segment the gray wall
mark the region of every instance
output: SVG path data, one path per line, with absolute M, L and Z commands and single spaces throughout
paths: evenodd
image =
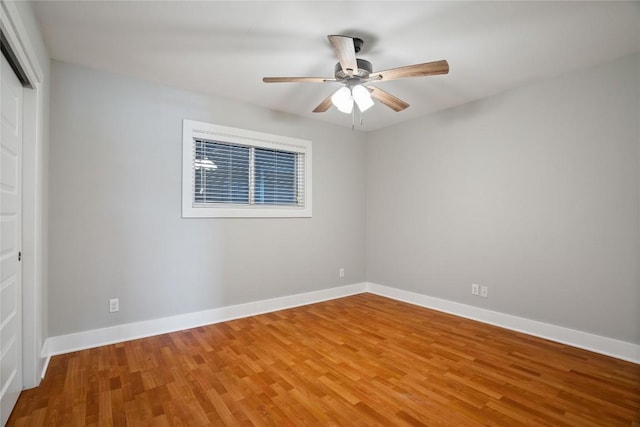
M 52 61 L 50 184 L 50 258 L 49 331 L 51 336 L 323 289 L 365 280 L 365 135 L 346 129 L 229 101 L 186 92 L 167 87 Z M 183 118 L 299 138 L 313 140 L 313 218 L 287 219 L 181 219 L 181 134 Z M 120 298 L 120 313 L 108 313 L 108 298 Z M 338 268 L 346 268 L 346 278 L 338 278 Z
M 370 134 L 367 149 L 367 271 L 368 281 L 640 344 L 639 227 L 640 166 L 639 139 L 640 95 L 639 60 L 637 55 L 537 84 Z M 489 286 L 489 299 L 472 296 L 470 292 L 471 282 Z
M 53 61 L 51 103 L 49 336 L 322 289 L 364 280 L 640 344 L 640 240 L 639 59 L 636 55 L 369 134 L 360 133 L 217 98 L 209 97 Z M 314 214 L 312 219 L 180 219 L 180 130 L 184 118 L 313 140 Z M 489 299 L 470 296 L 471 282 L 489 286 Z M 121 312 L 109 315 L 106 301 L 117 296 L 121 301 Z M 346 267 L 347 278 L 338 279 L 337 268 Z

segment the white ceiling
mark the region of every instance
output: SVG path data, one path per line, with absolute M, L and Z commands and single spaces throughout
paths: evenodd
M 51 58 L 149 80 L 350 127 L 352 118 L 332 108 L 326 113 L 312 113 L 313 108 L 338 87 L 333 83 L 294 83 L 266 84 L 261 81 L 263 76 L 332 76 L 336 58 L 325 35 L 338 34 L 361 37 L 365 44 L 358 57 L 372 61 L 374 71 L 446 58 L 450 65 L 450 74 L 377 83 L 379 87 L 412 104 L 407 110 L 397 113 L 378 103 L 364 115 L 362 130 L 374 130 L 574 70 L 614 59 L 640 50 L 640 2 L 492 2 L 306 1 L 294 2 L 272 1 L 246 2 L 88 1 L 84 2 L 47 1 L 36 3 L 35 9 Z

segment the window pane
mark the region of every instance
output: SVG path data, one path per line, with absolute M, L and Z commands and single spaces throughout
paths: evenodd
M 194 203 L 226 203 L 249 204 L 249 147 L 231 145 L 211 141 L 197 140 L 195 144 L 194 177 Z
M 254 197 L 255 204 L 276 205 L 297 205 L 296 188 L 296 154 L 294 153 L 280 151 L 261 148 L 255 148 L 255 176 L 254 180 L 255 184 Z

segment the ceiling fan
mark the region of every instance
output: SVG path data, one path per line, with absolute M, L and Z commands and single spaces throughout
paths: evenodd
M 373 72 L 372 64 L 368 61 L 356 58 L 356 54 L 361 50 L 364 41 L 359 38 L 340 35 L 329 35 L 328 38 L 335 52 L 339 62 L 335 66 L 334 77 L 264 77 L 262 82 L 269 83 L 298 82 L 310 82 L 317 83 L 336 82 L 344 85 L 326 98 L 312 111 L 316 113 L 325 112 L 334 104 L 342 113 L 352 114 L 354 103 L 362 113 L 373 105 L 373 98 L 397 112 L 401 111 L 407 108 L 409 104 L 381 89 L 369 84 L 373 82 L 380 82 L 405 78 L 445 74 L 449 73 L 449 66 L 446 60 L 442 60 L 400 67 L 381 71 Z

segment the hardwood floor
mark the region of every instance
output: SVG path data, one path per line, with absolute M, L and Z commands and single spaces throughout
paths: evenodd
M 148 426 L 193 426 L 216 425 L 299 426 L 337 425 L 342 426 L 508 426 L 525 425 L 548 426 L 640 426 L 640 366 L 567 346 L 369 294 L 362 294 L 307 306 L 53 357 L 41 386 L 22 393 L 8 426 Z

